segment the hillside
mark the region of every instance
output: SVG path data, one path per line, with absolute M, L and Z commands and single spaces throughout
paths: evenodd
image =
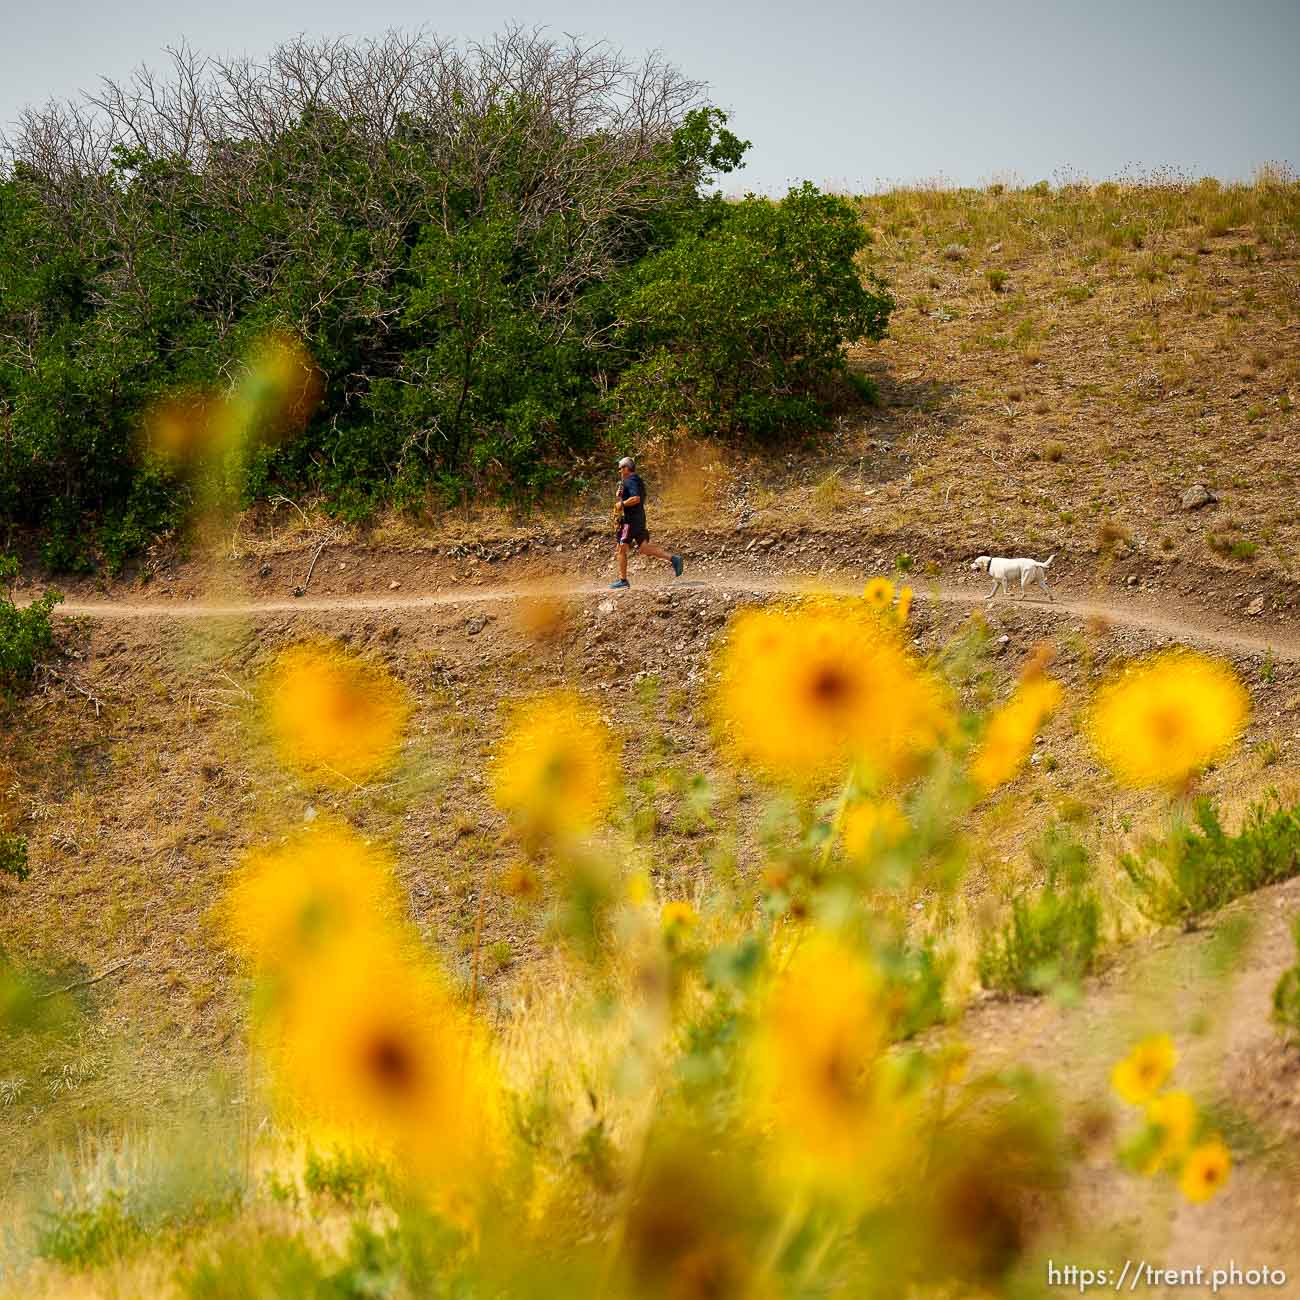
M 1068 187 L 1052 194 L 915 192 L 889 194 L 861 203 L 880 261 L 902 304 L 886 343 L 862 356 L 863 367 L 895 384 L 885 437 L 907 457 L 908 472 L 874 509 L 893 522 L 904 509 L 912 527 L 993 547 L 1092 553 L 1109 529 L 1113 543 L 1132 544 L 1155 572 L 1212 566 L 1222 572 L 1222 605 L 1236 601 L 1253 567 L 1295 578 L 1300 535 L 1296 393 L 1300 380 L 1300 190 L 1294 182 L 1265 176 L 1252 188 L 1198 185 Z M 1201 482 L 1220 498 L 1210 509 L 1181 509 L 1183 492 Z
M 1056 1239 L 1205 1265 L 1252 1248 L 1259 1264 L 1300 1265 L 1270 1211 L 1298 1191 L 1293 1157 L 1296 1056 L 1269 1024 L 1268 996 L 1288 963 L 1295 881 L 1246 897 L 1185 935 L 1145 917 L 1119 858 L 1167 825 L 1160 795 L 1118 789 L 1085 739 L 1086 701 L 1112 671 L 1147 651 L 1182 643 L 1226 659 L 1249 689 L 1253 714 L 1239 745 L 1200 780 L 1232 826 L 1271 787 L 1287 805 L 1300 800 L 1300 415 L 1300 184 L 1267 176 L 1254 186 L 1159 184 L 993 192 L 901 191 L 856 200 L 899 307 L 885 341 L 853 350 L 852 366 L 876 381 L 879 405 L 843 411 L 827 435 L 780 452 L 697 440 L 637 449 L 651 486 L 651 528 L 688 556 L 683 582 L 634 560 L 630 593 L 611 593 L 605 490 L 526 518 L 479 509 L 387 518 L 366 529 L 342 527 L 309 502 L 264 505 L 202 537 L 172 538 L 119 578 L 65 581 L 59 657 L 5 721 L 0 814 L 30 840 L 31 880 L 0 883 L 0 950 L 75 990 L 83 1021 L 55 1042 L 1 1067 L 0 1160 L 14 1220 L 45 1192 L 52 1153 L 156 1125 L 160 1112 L 239 1115 L 242 1133 L 271 1131 L 263 1103 L 246 1086 L 247 973 L 222 940 L 219 909 L 233 869 L 249 849 L 335 815 L 391 851 L 410 920 L 462 992 L 470 989 L 530 1086 L 552 1068 L 561 1145 L 584 1187 L 570 1222 L 562 1199 L 548 1209 L 576 1256 L 608 1230 L 607 1211 L 635 1109 L 615 1084 L 588 1082 L 608 1063 L 599 1029 L 584 1021 L 574 1062 L 546 1031 L 581 982 L 546 902 L 520 886 L 521 844 L 488 788 L 510 702 L 554 686 L 578 688 L 612 724 L 625 780 L 601 843 L 648 880 L 654 903 L 690 901 L 729 940 L 771 906 L 774 845 L 767 791 L 718 746 L 711 701 L 719 638 L 735 615 L 811 590 L 854 596 L 879 573 L 914 584 L 910 647 L 949 675 L 962 708 L 979 713 L 1005 700 L 1045 640 L 1068 702 L 1041 730 L 1032 764 L 961 822 L 967 857 L 955 889 L 920 880 L 871 904 L 916 945 L 933 938 L 950 957 L 939 1040 L 967 1039 L 979 1065 L 1014 1063 L 1042 1073 L 1060 1093 L 1075 1145 L 1089 1146 L 1110 1068 L 1135 1034 L 1165 1028 L 1188 1045 L 1185 1069 L 1233 1146 L 1237 1180 L 1212 1207 L 1178 1208 L 1157 1187 L 1120 1172 L 1109 1150 L 1071 1175 L 1076 1210 L 1103 1230 Z M 332 638 L 403 683 L 414 708 L 395 766 L 381 780 L 328 790 L 282 770 L 262 710 L 262 675 L 282 649 L 309 638 Z M 1035 846 L 1047 825 L 1066 826 L 1088 846 L 1105 918 L 1100 972 L 1051 998 L 994 1000 L 976 970 L 982 943 L 1044 879 Z M 75 1283 L 48 1259 L 33 1275 L 46 1294 L 125 1294 L 174 1285 L 174 1260 L 130 1253 Z M 968 560 L 977 553 L 1054 553 L 1055 604 L 993 601 Z M 289 1208 L 255 1193 L 237 1233 L 300 1232 L 341 1244 L 351 1211 L 334 1203 Z M 220 1222 L 179 1240 L 187 1264 L 224 1237 Z M 1187 511 L 1181 493 L 1200 482 L 1219 499 Z M 281 1153 L 259 1175 L 289 1176 Z M 29 568 L 22 594 L 46 584 Z

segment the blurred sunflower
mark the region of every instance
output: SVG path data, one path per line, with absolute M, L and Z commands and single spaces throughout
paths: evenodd
M 383 669 L 369 665 L 339 647 L 326 643 L 305 643 L 282 651 L 264 678 L 263 688 L 269 725 L 282 761 L 303 775 L 327 785 L 357 784 L 374 777 L 394 759 L 412 708 L 404 687 Z
M 498 806 L 519 823 L 526 833 L 547 837 L 559 833 L 581 833 L 591 829 L 610 806 L 619 787 L 618 764 L 612 733 L 598 712 L 574 693 L 558 691 L 538 696 L 516 709 L 495 762 L 492 777 L 494 798 Z
M 322 1140 L 355 1144 L 396 1160 L 409 1174 L 457 1187 L 487 1172 L 497 1135 L 499 1093 L 485 1038 L 431 970 L 407 957 L 388 936 L 371 934 L 334 948 L 330 959 L 304 984 L 272 1029 L 270 1056 L 282 1109 L 306 1123 Z
M 878 612 L 882 612 L 893 604 L 895 593 L 895 589 L 893 583 L 882 577 L 877 577 L 868 582 L 864 590 L 863 596 L 868 606 Z
M 688 901 L 675 900 L 664 904 L 661 913 L 661 926 L 666 931 L 682 932 L 694 928 L 698 922 L 698 915 L 695 909 Z
M 900 626 L 907 621 L 913 601 L 913 588 L 905 586 L 900 589 L 895 610 L 895 619 Z
M 237 453 L 256 441 L 273 441 L 304 428 L 324 393 L 321 372 L 299 339 L 290 334 L 275 330 L 259 339 L 250 350 L 241 378 L 229 392 L 197 388 L 181 391 L 157 403 L 146 414 L 142 426 L 148 448 L 175 462 L 192 466 L 210 457 Z
M 163 458 L 181 465 L 192 465 L 219 448 L 227 426 L 222 397 L 202 390 L 179 391 L 155 404 L 145 414 L 142 425 L 147 448 Z
M 1153 1098 L 1168 1078 L 1177 1060 L 1177 1055 L 1172 1039 L 1167 1035 L 1154 1035 L 1136 1044 L 1131 1053 L 1114 1067 L 1111 1078 L 1113 1088 L 1125 1101 L 1137 1105 L 1145 1104 Z
M 770 1217 L 756 1200 L 753 1173 L 698 1132 L 656 1138 L 649 1147 L 630 1191 L 621 1240 L 621 1260 L 630 1284 L 616 1293 L 665 1300 L 733 1300 L 769 1294 L 756 1286 L 757 1256 Z
M 920 1294 L 983 1296 L 1015 1293 L 1010 1281 L 1051 1223 L 1061 1223 L 1069 1179 L 1058 1124 L 1050 1106 L 1029 1088 L 1003 1085 L 988 1078 L 971 1081 L 959 1094 L 949 1118 L 925 1136 L 930 1148 L 923 1176 L 904 1192 L 912 1258 L 925 1285 Z
M 1008 703 L 990 718 L 970 768 L 971 781 L 985 794 L 1013 778 L 1028 757 L 1036 736 L 1044 721 L 1060 706 L 1063 689 L 1058 681 L 1035 674 L 1021 683 Z
M 1149 1176 L 1181 1158 L 1193 1139 L 1199 1118 L 1196 1104 L 1190 1095 L 1181 1091 L 1170 1091 L 1157 1097 L 1148 1104 L 1146 1114 L 1148 1124 L 1155 1130 L 1152 1146 L 1143 1165 L 1143 1172 Z
M 897 801 L 892 799 L 852 803 L 845 811 L 842 826 L 842 841 L 845 854 L 852 860 L 865 861 L 881 851 L 889 849 L 900 842 L 908 832 L 908 823 Z
M 522 902 L 533 902 L 542 894 L 542 882 L 536 871 L 530 864 L 522 862 L 514 864 L 501 876 L 500 887 L 504 893 Z
M 867 778 L 887 783 L 907 777 L 924 754 L 935 747 L 951 728 L 951 706 L 940 685 L 907 654 L 891 630 L 864 608 L 826 600 L 798 606 L 746 610 L 734 620 L 719 654 L 720 680 L 715 699 L 719 723 L 738 760 L 778 778 L 804 782 L 842 774 L 849 765 L 859 764 Z
M 288 332 L 275 330 L 260 338 L 250 352 L 244 372 L 236 386 L 223 403 L 222 416 L 228 442 L 250 437 L 265 442 L 279 440 L 305 427 L 324 393 L 321 371 L 299 339 Z
M 1217 1137 L 1196 1147 L 1187 1155 L 1179 1180 L 1180 1189 L 1187 1200 L 1196 1203 L 1208 1201 L 1226 1185 L 1231 1171 L 1231 1155 L 1225 1144 Z
M 1177 650 L 1159 654 L 1132 668 L 1101 689 L 1091 710 L 1090 729 L 1095 749 L 1120 782 L 1131 787 L 1179 786 L 1203 766 L 1225 754 L 1238 741 L 1250 714 L 1249 694 L 1229 665 L 1189 651 Z
M 400 900 L 387 858 L 344 824 L 328 822 L 313 825 L 279 847 L 255 849 L 247 855 L 228 892 L 223 918 L 233 948 L 259 967 L 291 967 L 305 959 L 318 958 L 333 945 L 392 924 L 400 912 Z
M 571 625 L 573 611 L 570 603 L 557 591 L 541 588 L 514 603 L 514 616 L 517 627 L 528 639 L 540 643 L 552 642 L 562 637 Z
M 765 1111 L 798 1151 L 822 1165 L 857 1167 L 891 1121 L 882 1111 L 878 1062 L 887 1042 L 887 1013 L 878 974 L 862 956 L 831 940 L 821 937 L 799 951 L 772 990 L 759 1022 L 755 1047 L 755 1080 Z

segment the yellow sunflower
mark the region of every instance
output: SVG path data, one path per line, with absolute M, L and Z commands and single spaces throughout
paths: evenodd
M 328 822 L 314 825 L 279 846 L 256 849 L 247 855 L 228 892 L 223 918 L 232 947 L 257 966 L 283 968 L 320 955 L 333 945 L 395 922 L 402 906 L 387 857 L 344 824 Z
M 679 933 L 694 928 L 698 922 L 698 915 L 694 907 L 689 902 L 678 900 L 665 903 L 661 911 L 661 925 L 664 930 Z
M 991 716 L 970 768 L 970 775 L 976 786 L 986 793 L 1011 780 L 1027 760 L 1036 736 L 1044 721 L 1060 706 L 1063 690 L 1057 680 L 1035 675 L 1019 684 L 1009 703 Z
M 896 621 L 900 626 L 907 621 L 913 601 L 913 588 L 905 586 L 900 589 L 895 613 Z
M 1144 1174 L 1152 1175 L 1161 1168 L 1178 1160 L 1188 1148 L 1195 1134 L 1199 1116 L 1195 1102 L 1188 1093 L 1180 1091 L 1171 1091 L 1158 1096 L 1147 1105 L 1146 1116 L 1148 1124 L 1159 1132 L 1150 1155 L 1143 1167 Z
M 863 801 L 852 804 L 845 811 L 842 828 L 842 840 L 845 853 L 851 859 L 862 861 L 899 843 L 907 835 L 908 823 L 897 801 L 891 798 L 872 801 Z
M 514 613 L 516 626 L 530 640 L 543 644 L 556 641 L 566 633 L 572 623 L 573 607 L 560 593 L 542 587 L 515 602 Z
M 1188 1155 L 1184 1163 L 1179 1182 L 1182 1193 L 1190 1202 L 1201 1203 L 1209 1200 L 1225 1186 L 1229 1178 L 1232 1164 L 1230 1151 L 1220 1139 L 1214 1138 L 1195 1147 Z
M 804 783 L 843 773 L 850 765 L 859 764 L 877 781 L 896 781 L 908 776 L 917 760 L 947 736 L 952 718 L 950 702 L 937 682 L 907 654 L 892 631 L 862 606 L 826 601 L 797 606 L 746 610 L 733 621 L 719 655 L 720 676 L 715 701 L 719 724 L 737 759 L 775 777 Z
M 298 338 L 283 332 L 272 332 L 255 343 L 239 381 L 227 392 L 204 389 L 188 389 L 164 400 L 147 411 L 143 425 L 149 447 L 167 458 L 183 463 L 192 463 L 214 455 L 227 455 L 238 452 L 253 440 L 271 441 L 301 429 L 311 417 L 323 392 L 321 372 Z
M 500 1098 L 485 1036 L 430 969 L 406 955 L 387 936 L 365 935 L 339 947 L 286 1007 L 268 1032 L 269 1053 L 281 1109 L 304 1124 L 322 1141 L 358 1146 L 397 1161 L 406 1172 L 456 1186 L 485 1173 L 495 1145 Z
M 1168 1078 L 1177 1060 L 1177 1055 L 1172 1039 L 1167 1035 L 1155 1035 L 1140 1041 L 1128 1056 L 1114 1067 L 1111 1077 L 1113 1089 L 1126 1101 L 1135 1105 L 1145 1104 L 1153 1098 Z
M 762 1106 L 774 1125 L 799 1149 L 819 1163 L 850 1165 L 859 1160 L 888 1122 L 878 1103 L 878 1061 L 887 1043 L 887 1018 L 879 976 L 862 956 L 829 939 L 817 939 L 799 952 L 772 990 L 758 1026 L 754 1073 Z
M 280 439 L 303 428 L 309 420 L 323 393 L 321 372 L 299 339 L 284 331 L 272 331 L 259 340 L 248 357 L 246 367 L 238 383 L 223 403 L 224 420 L 228 427 L 227 437 L 232 440 L 248 436 L 267 441 Z
M 598 712 L 578 696 L 569 692 L 551 692 L 528 701 L 516 709 L 492 770 L 493 795 L 498 806 L 516 820 L 528 834 L 582 833 L 594 827 L 613 801 L 619 786 L 618 764 L 613 734 Z
M 185 390 L 176 393 L 152 406 L 146 413 L 142 422 L 146 443 L 150 450 L 166 459 L 183 464 L 195 462 L 210 454 L 218 446 L 223 433 L 224 422 L 221 397 L 202 390 Z
M 1096 751 L 1121 783 L 1132 787 L 1179 786 L 1202 767 L 1225 754 L 1237 742 L 1249 718 L 1250 704 L 1248 693 L 1229 665 L 1183 649 L 1157 654 L 1113 680 L 1099 692 L 1091 713 L 1090 731 Z
M 863 595 L 868 606 L 879 613 L 887 609 L 893 604 L 895 596 L 895 588 L 892 582 L 882 577 L 875 577 L 865 587 Z
M 374 777 L 395 758 L 412 707 L 403 686 L 381 668 L 369 665 L 337 646 L 326 643 L 307 643 L 282 651 L 266 675 L 263 685 L 268 721 L 282 761 L 306 777 L 328 785 L 358 784 Z

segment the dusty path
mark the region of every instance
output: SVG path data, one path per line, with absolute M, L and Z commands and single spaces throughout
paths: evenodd
M 545 594 L 554 597 L 612 596 L 604 582 L 444 589 L 421 594 L 251 600 L 244 603 L 178 599 L 154 602 L 116 601 L 69 601 L 58 608 L 63 616 L 111 619 L 175 618 L 180 619 L 216 618 L 295 613 L 399 612 L 447 606 L 469 606 L 518 600 Z M 1273 629 L 1255 634 L 1209 623 L 1168 609 L 1139 602 L 1070 599 L 985 602 L 982 585 L 978 590 L 948 587 L 928 588 L 927 595 L 943 604 L 973 607 L 984 606 L 994 612 L 1024 608 L 1042 614 L 1082 620 L 1097 619 L 1184 643 L 1229 653 L 1263 654 L 1271 652 L 1276 660 L 1300 661 L 1300 629 Z M 861 590 L 861 579 L 851 583 L 807 577 L 775 578 L 738 574 L 685 579 L 669 587 L 662 584 L 637 584 L 634 595 L 671 589 L 684 592 L 704 590 L 727 594 L 795 595 L 815 590 L 837 594 L 858 594 Z

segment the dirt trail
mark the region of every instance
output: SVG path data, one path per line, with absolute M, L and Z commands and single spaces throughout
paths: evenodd
M 69 601 L 58 608 L 64 616 L 103 618 L 217 618 L 292 613 L 400 612 L 446 606 L 470 606 L 543 596 L 566 597 L 612 596 L 617 599 L 665 590 L 706 591 L 728 594 L 796 595 L 814 590 L 836 594 L 858 594 L 862 583 L 792 576 L 781 578 L 737 574 L 688 579 L 672 584 L 640 584 L 630 593 L 610 593 L 605 583 L 507 585 L 472 589 L 445 589 L 419 594 L 252 600 L 242 603 L 178 599 L 168 602 L 102 601 Z M 1099 619 L 1117 625 L 1220 651 L 1263 654 L 1270 651 L 1277 660 L 1300 661 L 1300 630 L 1274 630 L 1253 634 L 1194 620 L 1177 611 L 1141 603 L 1070 599 L 985 602 L 982 591 L 948 587 L 930 588 L 926 594 L 944 604 L 987 608 L 996 613 L 1010 608 L 1080 620 Z

